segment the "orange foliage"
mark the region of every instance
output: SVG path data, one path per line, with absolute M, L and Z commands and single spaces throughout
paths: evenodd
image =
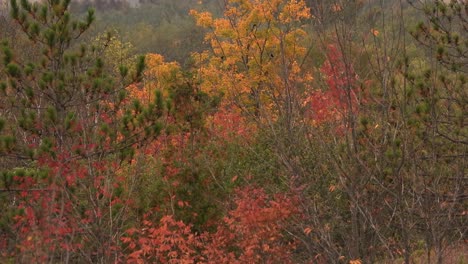
M 295 241 L 286 239 L 283 232 L 289 218 L 297 214 L 294 197 L 289 197 L 285 194 L 280 194 L 270 197 L 262 189 L 248 187 L 236 190 L 236 195 L 233 202 L 234 209 L 230 210 L 222 222 L 218 223 L 218 230 L 213 233 L 196 234 L 190 230 L 190 226 L 176 220 L 171 216 L 164 216 L 157 225 L 144 219 L 142 228 L 133 228 L 127 231 L 127 236 L 121 240 L 127 245 L 129 253 L 127 259 L 129 263 L 144 263 L 153 262 L 178 263 L 292 263 L 291 254 L 295 246 Z
M 122 238 L 122 241 L 128 245 L 127 249 L 132 252 L 128 256 L 127 263 L 196 263 L 199 258 L 196 250 L 200 245 L 200 241 L 191 231 L 190 227 L 182 222 L 174 220 L 173 216 L 164 216 L 156 226 L 149 221 L 143 220 L 143 227 L 140 229 L 133 228 L 126 231 L 128 236 Z
M 219 225 L 216 233 L 209 235 L 207 240 L 210 244 L 202 251 L 208 260 L 208 263 L 291 263 L 291 251 L 295 248 L 294 240 L 286 241 L 283 232 L 288 219 L 297 213 L 294 199 L 283 194 L 277 195 L 271 200 L 262 188 L 246 188 L 237 190 L 237 195 L 234 201 L 235 209 L 231 210 L 224 219 L 223 224 Z

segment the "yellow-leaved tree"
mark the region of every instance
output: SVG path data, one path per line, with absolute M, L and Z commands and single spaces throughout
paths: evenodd
M 312 79 L 312 75 L 304 71 L 302 66 L 308 52 L 305 46 L 308 36 L 307 32 L 303 28 L 304 22 L 310 18 L 310 11 L 303 0 L 227 0 L 223 18 L 214 18 L 211 13 L 192 10 L 191 14 L 195 17 L 197 24 L 208 29 L 205 39 L 210 43 L 211 51 L 195 54 L 194 58 L 199 64 L 200 75 L 202 80 L 202 89 L 208 92 L 222 90 L 228 98 L 228 102 L 235 104 L 257 121 L 273 121 L 284 120 L 288 126 L 292 126 L 294 109 L 299 106 L 298 96 L 305 90 Z

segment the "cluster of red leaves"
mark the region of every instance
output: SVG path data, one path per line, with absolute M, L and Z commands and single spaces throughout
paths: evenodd
M 225 218 L 217 224 L 217 232 L 199 234 L 193 233 L 190 226 L 176 220 L 171 216 L 164 216 L 157 225 L 144 219 L 141 229 L 132 228 L 127 231 L 127 236 L 121 239 L 127 246 L 129 252 L 127 260 L 130 263 L 145 263 L 152 262 L 175 263 L 278 263 L 291 263 L 291 252 L 295 247 L 295 241 L 285 239 L 284 231 L 288 220 L 297 213 L 294 199 L 285 194 L 280 194 L 270 197 L 263 189 L 247 187 L 236 191 L 236 196 L 230 205 L 234 208 L 229 210 Z
M 206 257 L 207 263 L 290 263 L 291 252 L 295 246 L 294 241 L 287 241 L 283 233 L 287 223 L 287 220 L 297 213 L 295 204 L 296 200 L 284 194 L 279 194 L 270 199 L 262 188 L 248 188 L 238 189 L 234 201 L 235 208 L 230 210 L 227 215 L 219 226 L 216 233 L 208 235 L 208 244 L 202 252 Z
M 242 138 L 244 141 L 250 138 L 254 133 L 254 129 L 253 125 L 248 123 L 247 121 L 237 109 L 237 111 L 231 106 L 223 106 L 218 109 L 215 114 L 210 117 L 208 121 L 208 127 L 212 136 L 230 142 L 237 138 Z
M 75 233 L 79 231 L 79 227 L 78 219 L 70 216 L 73 212 L 73 207 L 70 200 L 65 199 L 65 186 L 70 187 L 75 185 L 77 178 L 84 177 L 81 170 L 77 169 L 71 162 L 65 162 L 70 156 L 61 154 L 55 159 L 48 157 L 42 157 L 38 164 L 44 167 L 48 167 L 49 171 L 49 175 L 63 175 L 64 177 L 51 180 L 51 178 L 42 179 L 30 176 L 14 177 L 16 188 L 23 190 L 19 195 L 17 208 L 24 212 L 14 217 L 15 223 L 14 227 L 17 232 L 17 249 L 20 251 L 24 261 L 28 261 L 40 263 L 47 262 L 50 252 L 54 252 L 58 249 L 64 249 L 71 252 L 79 250 L 80 244 L 67 239 Z
M 22 213 L 15 216 L 14 229 L 18 231 L 15 244 L 22 261 L 32 263 L 44 263 L 50 261 L 51 252 L 61 252 L 76 253 L 82 249 L 87 239 L 85 234 L 89 231 L 90 225 L 102 220 L 103 215 L 107 213 L 110 206 L 118 204 L 123 205 L 127 202 L 114 195 L 111 189 L 118 187 L 116 182 L 123 180 L 112 174 L 115 178 L 114 185 L 110 186 L 104 176 L 115 165 L 104 161 L 94 161 L 89 164 L 84 164 L 73 158 L 69 152 L 65 151 L 54 156 L 42 155 L 38 162 L 39 167 L 47 170 L 47 174 L 43 178 L 36 176 L 14 176 L 15 188 L 22 190 L 16 198 L 17 202 L 17 207 Z M 83 202 L 83 192 L 87 192 L 86 196 L 92 201 L 85 211 L 79 211 Z M 112 248 L 112 253 L 118 250 L 116 243 L 109 245 L 108 249 Z M 92 165 L 93 177 L 88 173 L 89 169 L 88 165 Z M 71 147 L 76 149 L 84 146 Z M 90 188 L 82 189 L 86 185 Z
M 128 256 L 127 263 L 195 263 L 197 259 L 197 253 L 196 249 L 201 246 L 199 239 L 191 231 L 191 227 L 180 221 L 176 221 L 172 216 L 164 216 L 157 225 L 147 220 L 143 220 L 143 228 L 140 229 L 132 228 L 126 231 L 128 236 L 122 237 L 122 242 L 128 244 L 128 250 L 132 252 Z
M 304 103 L 310 105 L 311 117 L 317 125 L 328 121 L 341 120 L 347 113 L 356 111 L 357 105 L 357 98 L 355 89 L 358 76 L 357 77 L 352 66 L 344 62 L 343 53 L 332 44 L 328 46 L 327 55 L 327 59 L 321 68 L 321 73 L 325 76 L 325 80 L 327 84 L 327 90 L 316 90 L 311 92 L 310 96 L 306 99 Z

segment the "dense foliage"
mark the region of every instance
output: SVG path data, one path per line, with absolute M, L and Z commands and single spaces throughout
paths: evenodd
M 86 1 L 54 0 L 44 1 L 12 0 L 0 10 L 0 238 L 0 263 L 409 263 L 467 263 L 468 200 L 467 185 L 467 120 L 468 4 L 462 0 L 424 2 L 264 0 L 189 1 Z

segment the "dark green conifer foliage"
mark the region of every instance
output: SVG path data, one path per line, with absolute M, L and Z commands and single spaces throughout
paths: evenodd
M 109 246 L 116 245 L 125 220 L 123 216 L 127 206 L 116 206 L 109 211 L 113 197 L 114 186 L 120 185 L 115 176 L 123 162 L 132 159 L 137 147 L 158 135 L 162 126 L 160 119 L 165 107 L 160 101 L 144 105 L 137 101 L 129 101 L 127 87 L 131 84 L 138 85 L 145 67 L 144 57 L 140 57 L 134 71 L 130 72 L 125 66 L 121 67 L 121 76 L 110 76 L 105 73 L 103 60 L 99 58 L 98 52 L 78 40 L 89 28 L 94 20 L 94 11 L 90 9 L 83 19 L 74 19 L 68 9 L 71 0 L 56 0 L 31 3 L 26 0 L 11 0 L 11 16 L 29 40 L 31 46 L 40 51 L 40 56 L 18 56 L 12 48 L 16 43 L 2 41 L 0 48 L 1 55 L 0 76 L 0 180 L 0 205 L 7 212 L 0 217 L 0 232 L 7 235 L 9 244 L 8 254 L 18 255 L 17 260 L 40 261 L 25 256 L 36 256 L 31 252 L 20 252 L 15 246 L 25 234 L 18 234 L 13 228 L 13 219 L 18 215 L 19 193 L 23 192 L 27 194 L 25 199 L 29 199 L 33 189 L 54 189 L 49 208 L 42 208 L 31 199 L 24 202 L 47 220 L 57 219 L 80 230 L 79 235 L 72 231 L 73 235 L 66 233 L 62 238 L 50 237 L 57 244 L 54 252 L 43 252 L 51 262 L 75 261 L 82 262 L 108 262 L 114 256 Z M 93 223 L 81 208 L 104 212 Z M 83 250 L 60 248 L 59 243 L 71 244 L 80 243 Z M 70 171 L 54 170 L 55 164 L 65 162 Z M 110 187 L 97 186 L 96 179 L 102 177 Z M 68 206 L 67 210 L 59 212 L 52 208 L 61 204 Z M 67 175 L 73 171 L 83 169 L 82 175 Z M 122 187 L 118 192 L 122 201 L 131 194 L 122 195 Z M 19 180 L 26 178 L 30 179 L 28 186 Z

